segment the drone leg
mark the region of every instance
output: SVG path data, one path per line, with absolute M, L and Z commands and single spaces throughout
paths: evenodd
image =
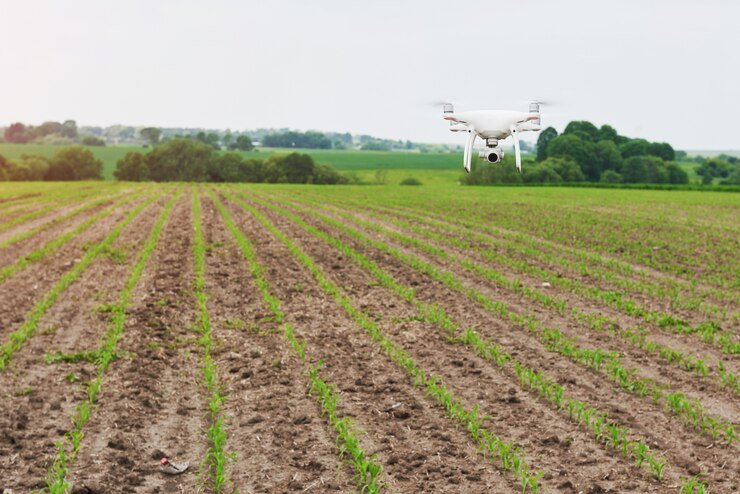
M 476 136 L 476 132 L 469 131 L 469 135 L 468 140 L 465 147 L 464 154 L 464 167 L 467 173 L 470 173 L 471 167 L 471 157 L 474 143 Z
M 516 166 L 518 172 L 521 173 L 521 157 L 519 141 L 518 136 L 518 132 L 515 126 L 510 127 L 511 133 L 513 138 L 515 150 Z

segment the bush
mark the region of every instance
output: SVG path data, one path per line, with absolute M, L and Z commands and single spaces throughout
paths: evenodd
M 104 140 L 95 136 L 86 136 L 82 138 L 81 143 L 86 146 L 105 146 L 106 144 Z
M 102 161 L 96 159 L 90 150 L 79 146 L 71 146 L 62 148 L 56 151 L 50 160 L 48 169 L 45 174 L 44 180 L 73 180 L 102 179 Z
M 130 151 L 121 159 L 117 162 L 116 169 L 114 172 L 114 177 L 119 180 L 126 181 L 144 181 L 149 179 L 149 168 L 147 162 L 147 157 L 143 154 L 138 152 Z
M 400 182 L 400 185 L 407 186 L 418 186 L 423 185 L 421 181 L 413 177 L 409 177 L 404 179 Z
M 582 171 L 576 162 L 569 158 L 556 158 L 548 158 L 541 162 L 542 164 L 550 167 L 561 177 L 563 181 L 570 182 L 581 182 L 585 181 L 585 177 Z
M 20 159 L 10 163 L 10 167 L 9 180 L 20 181 L 38 181 L 43 180 L 49 169 L 49 160 L 43 156 L 37 155 L 30 155 L 22 154 Z
M 315 165 L 312 183 L 317 184 L 345 184 L 349 182 L 349 179 L 338 172 L 331 166 L 325 164 Z
M 548 164 L 547 165 L 547 159 L 540 163 L 526 168 L 523 173 L 523 181 L 527 183 L 538 183 L 561 182 L 563 181 L 562 177 Z
M 513 159 L 507 155 L 501 163 L 489 165 L 485 162 L 475 160 L 470 173 L 462 176 L 460 180 L 462 184 L 471 185 L 484 185 L 504 183 L 522 183 L 522 178 L 521 174 L 517 172 Z M 531 166 L 531 162 L 523 163 L 523 167 Z
M 623 183 L 623 178 L 621 174 L 613 170 L 606 170 L 601 174 L 600 182 L 605 183 Z

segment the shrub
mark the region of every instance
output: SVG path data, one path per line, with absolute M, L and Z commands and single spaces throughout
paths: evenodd
M 91 151 L 80 146 L 72 146 L 62 148 L 56 151 L 50 160 L 48 169 L 44 177 L 45 180 L 71 180 L 102 179 L 102 161 L 96 159 Z
M 119 180 L 126 181 L 144 181 L 149 179 L 149 169 L 147 161 L 147 157 L 143 154 L 138 152 L 130 151 L 121 159 L 117 162 L 116 169 L 114 172 L 114 177 Z

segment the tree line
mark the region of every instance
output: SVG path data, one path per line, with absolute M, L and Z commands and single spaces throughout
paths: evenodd
M 91 146 L 105 146 L 105 141 L 96 136 L 79 133 L 75 120 L 67 120 L 63 122 L 47 121 L 37 126 L 28 125 L 18 122 L 12 124 L 5 129 L 2 136 L 2 140 L 11 143 L 23 144 L 28 143 L 53 144 L 70 144 L 78 142 L 84 145 Z
M 97 180 L 102 179 L 102 172 L 103 164 L 101 160 L 95 158 L 94 154 L 88 149 L 78 146 L 70 146 L 58 148 L 50 158 L 39 155 L 31 154 L 23 154 L 19 159 L 9 160 L 0 155 L 0 181 L 41 181 Z
M 524 162 L 522 175 L 516 172 L 512 157 L 507 155 L 500 165 L 475 164 L 472 173 L 462 178 L 465 184 L 576 182 L 627 183 L 687 184 L 689 180 L 688 174 L 676 163 L 677 153 L 670 144 L 623 136 L 608 124 L 597 127 L 589 121 L 571 121 L 560 135 L 555 128 L 549 127 L 540 132 L 536 147 L 536 159 Z M 714 177 L 724 177 L 727 184 L 740 183 L 740 170 L 733 171 L 733 165 L 724 159 L 705 160 L 697 170 L 698 175 L 705 176 L 704 183 L 711 183 Z M 685 153 L 679 152 L 684 159 Z
M 160 144 L 148 153 L 133 151 L 127 153 L 117 164 L 114 175 L 118 180 L 133 181 L 151 181 L 234 182 L 340 184 L 348 183 L 349 179 L 328 165 L 316 164 L 308 154 L 294 153 L 283 156 L 272 156 L 264 160 L 244 158 L 241 154 L 232 152 L 219 153 L 211 146 L 199 140 L 187 139 L 173 139 Z

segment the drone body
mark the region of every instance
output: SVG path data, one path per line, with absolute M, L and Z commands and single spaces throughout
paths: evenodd
M 443 106 L 443 119 L 450 121 L 450 130 L 454 132 L 468 132 L 468 139 L 465 147 L 463 163 L 466 171 L 470 172 L 473 145 L 477 136 L 486 141 L 487 150 L 479 155 L 492 163 L 500 162 L 503 158 L 504 153 L 498 145 L 499 141 L 512 135 L 514 142 L 517 170 L 521 173 L 521 157 L 518 133 L 524 131 L 540 131 L 540 116 L 538 103 L 531 103 L 529 112 L 497 110 L 469 111 L 455 113 L 453 105 L 448 103 Z

